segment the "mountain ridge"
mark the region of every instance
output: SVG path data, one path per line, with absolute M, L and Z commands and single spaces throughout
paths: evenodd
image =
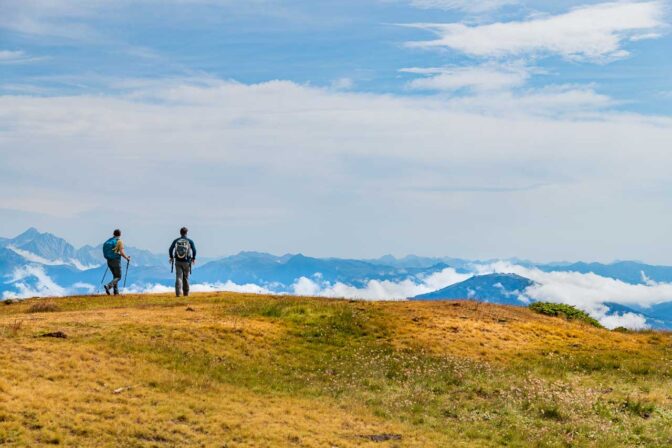
M 201 258 L 193 270 L 192 283 L 202 290 L 229 288 L 236 290 L 267 291 L 280 294 L 297 293 L 321 294 L 357 298 L 381 299 L 415 297 L 419 299 L 453 298 L 470 298 L 523 306 L 528 298 L 523 292 L 531 286 L 519 277 L 517 286 L 506 284 L 513 276 L 506 276 L 508 267 L 515 268 L 511 260 L 498 263 L 491 261 L 473 261 L 450 257 L 425 257 L 410 255 L 398 258 L 388 254 L 375 259 L 319 258 L 299 253 L 276 255 L 258 251 L 241 251 L 236 254 L 208 260 Z M 60 237 L 31 227 L 15 237 L 0 239 L 0 298 L 77 294 L 90 294 L 97 291 L 104 274 L 109 278 L 100 246 L 87 245 L 76 248 Z M 518 269 L 537 269 L 541 272 L 600 272 L 600 276 L 646 287 L 655 287 L 657 281 L 665 281 L 671 267 L 647 265 L 632 261 L 621 261 L 611 264 L 575 262 L 571 263 L 539 264 L 518 260 Z M 129 291 L 169 291 L 174 281 L 167 257 L 132 247 L 126 247 L 133 260 L 129 272 Z M 672 309 L 664 299 L 646 307 L 629 305 L 629 309 L 644 317 L 647 325 L 656 328 L 672 328 Z M 495 268 L 502 279 L 488 282 L 477 275 Z M 621 307 L 605 304 L 610 313 L 633 314 Z M 569 298 L 557 296 L 555 300 L 563 303 Z M 469 275 L 473 276 L 464 284 L 459 283 Z M 614 299 L 605 295 L 604 303 Z M 631 325 L 641 325 L 634 320 Z
M 511 305 L 523 305 L 526 303 L 520 300 L 524 295 L 526 289 L 535 283 L 527 278 L 511 273 L 491 273 L 493 274 L 475 275 L 466 280 L 429 293 L 418 295 L 412 298 L 412 300 L 439 300 L 462 299 L 475 299 L 480 301 Z

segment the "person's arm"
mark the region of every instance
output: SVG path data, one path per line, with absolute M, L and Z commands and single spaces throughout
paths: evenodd
M 169 260 L 172 261 L 174 257 L 173 256 L 173 252 L 175 248 L 176 242 L 178 240 L 174 240 L 171 245 L 169 249 Z
M 131 257 L 126 255 L 124 248 L 124 245 L 121 239 L 119 239 L 117 243 L 117 250 L 120 255 L 128 261 L 130 262 Z
M 195 243 L 190 238 L 189 242 L 190 241 L 192 252 L 192 263 L 195 264 L 196 262 L 196 255 L 197 253 Z

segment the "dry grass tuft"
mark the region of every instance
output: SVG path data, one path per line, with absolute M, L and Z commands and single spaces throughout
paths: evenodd
M 21 320 L 15 319 L 14 321 L 9 323 L 5 325 L 6 333 L 10 336 L 15 337 L 19 333 L 23 326 L 23 320 Z
M 61 309 L 53 302 L 40 300 L 29 307 L 27 311 L 29 313 L 38 313 L 53 312 L 57 312 Z

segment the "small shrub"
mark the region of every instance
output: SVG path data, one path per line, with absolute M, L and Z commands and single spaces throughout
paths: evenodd
M 6 299 L 3 301 L 5 305 L 10 305 L 14 303 L 14 300 L 12 299 Z
M 574 358 L 574 367 L 579 370 L 586 372 L 610 371 L 615 371 L 621 369 L 622 365 L 621 360 L 609 355 L 598 356 L 592 355 L 579 355 Z
M 632 331 L 627 328 L 620 326 L 615 328 L 611 331 L 617 332 L 624 333 L 629 333 Z
M 633 414 L 643 418 L 647 419 L 651 417 L 655 411 L 655 404 L 649 403 L 639 400 L 633 400 L 629 398 L 623 403 L 623 409 L 628 411 Z
M 563 317 L 568 320 L 578 320 L 599 328 L 603 328 L 601 324 L 596 320 L 583 311 L 578 309 L 575 307 L 570 305 L 545 302 L 536 302 L 527 307 L 531 310 L 541 314 L 557 317 Z
M 565 417 L 558 406 L 555 404 L 549 404 L 545 406 L 542 406 L 539 410 L 542 418 L 550 420 L 561 421 L 565 420 Z
M 347 335 L 360 336 L 362 333 L 363 323 L 360 314 L 349 307 L 345 307 L 337 310 L 330 318 L 329 321 L 331 328 L 339 332 Z
M 32 305 L 31 305 L 27 312 L 30 313 L 53 312 L 61 311 L 60 309 L 55 303 L 46 301 L 40 301 Z
M 285 307 L 277 303 L 272 303 L 267 305 L 267 306 L 260 310 L 260 315 L 265 317 L 278 318 L 282 316 Z

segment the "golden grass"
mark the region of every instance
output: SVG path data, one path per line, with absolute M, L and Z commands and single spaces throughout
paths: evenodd
M 28 310 L 28 312 L 33 313 L 54 312 L 59 311 L 58 306 L 54 303 L 50 301 L 44 300 L 45 301 L 36 302 L 32 304 Z
M 29 312 L 40 300 L 29 300 L 0 307 L 0 446 L 68 446 L 345 447 L 368 446 L 404 447 L 483 446 L 668 446 L 672 439 L 672 337 L 665 333 L 618 333 L 535 314 L 526 309 L 465 302 L 368 302 L 221 293 L 194 295 L 187 301 L 166 295 L 144 295 L 50 299 L 57 309 L 49 313 Z M 374 442 L 368 435 L 401 434 L 401 440 Z M 67 339 L 38 337 L 57 330 L 66 333 Z
M 611 332 L 581 324 L 534 313 L 525 308 L 489 304 L 470 301 L 453 301 L 449 302 L 404 302 L 382 305 L 391 312 L 389 318 L 396 321 L 395 342 L 401 346 L 423 345 L 438 353 L 447 353 L 490 362 L 510 363 L 518 357 L 560 350 L 575 352 L 592 352 L 612 349 L 622 351 L 641 351 L 649 346 L 649 338 L 640 334 Z

